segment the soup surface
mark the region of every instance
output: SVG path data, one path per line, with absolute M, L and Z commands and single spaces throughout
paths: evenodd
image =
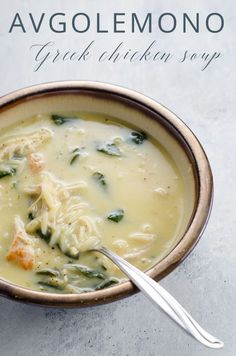
M 0 129 L 0 210 L 1 215 L 0 234 L 0 277 L 28 288 L 47 292 L 70 293 L 78 293 L 105 288 L 123 280 L 124 276 L 114 264 L 101 254 L 89 250 L 101 244 L 109 248 L 139 268 L 145 270 L 161 259 L 171 250 L 178 240 L 184 210 L 183 181 L 172 159 L 162 147 L 145 133 L 131 127 L 127 127 L 115 119 L 91 113 L 52 113 L 36 116 L 9 127 Z

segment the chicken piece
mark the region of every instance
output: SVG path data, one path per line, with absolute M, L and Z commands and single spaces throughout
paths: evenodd
M 24 226 L 24 224 L 18 215 L 15 218 L 15 236 L 8 253 L 6 257 L 8 261 L 14 262 L 18 264 L 23 268 L 26 270 L 34 269 L 33 268 L 35 260 L 35 252 L 33 246 L 33 241 L 30 237 L 26 232 Z
M 35 173 L 41 172 L 44 166 L 44 162 L 43 157 L 41 154 L 37 153 L 31 153 L 28 157 L 30 169 Z
M 16 155 L 26 155 L 33 152 L 43 143 L 49 140 L 52 136 L 52 132 L 49 130 L 45 128 L 41 128 L 41 129 L 30 134 L 23 136 L 19 136 L 10 138 L 6 141 L 0 144 L 0 160 L 4 160 L 8 159 L 9 160 Z

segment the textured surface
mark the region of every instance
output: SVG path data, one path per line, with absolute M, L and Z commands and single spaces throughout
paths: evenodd
M 91 79 L 119 84 L 139 91 L 159 101 L 177 113 L 194 131 L 203 145 L 210 159 L 215 179 L 215 199 L 211 219 L 201 241 L 184 263 L 161 282 L 192 314 L 203 326 L 220 338 L 225 341 L 225 348 L 217 353 L 221 356 L 232 356 L 236 354 L 236 310 L 235 306 L 236 284 L 235 202 L 236 198 L 234 186 L 236 179 L 235 157 L 236 140 L 235 97 L 236 93 L 235 48 L 235 18 L 232 11 L 235 5 L 233 0 L 223 2 L 219 0 L 199 1 L 191 5 L 186 1 L 175 0 L 142 2 L 136 1 L 100 1 L 99 5 L 95 0 L 78 2 L 70 0 L 64 1 L 26 1 L 12 0 L 6 4 L 1 4 L 0 45 L 1 84 L 0 95 L 21 87 L 45 81 L 68 79 Z M 216 352 L 204 348 L 186 335 L 147 301 L 142 295 L 140 294 L 125 300 L 91 309 L 75 310 L 53 310 L 19 304 L 0 298 L 0 355 L 5 356 L 41 356 L 53 354 L 61 355 L 98 356 L 141 356 L 145 355 L 172 356 L 210 356 Z M 180 29 L 169 35 L 151 34 L 144 35 L 126 34 L 105 34 L 95 35 L 92 28 L 89 34 L 79 35 L 68 30 L 67 34 L 51 34 L 45 26 L 40 34 L 34 34 L 30 30 L 25 34 L 8 34 L 7 30 L 15 12 L 19 11 L 25 16 L 29 11 L 37 15 L 43 11 L 47 13 L 67 11 L 68 14 L 84 11 L 93 14 L 100 10 L 104 12 L 108 22 L 111 12 L 135 11 L 142 15 L 143 10 L 157 14 L 164 11 L 171 11 L 177 14 L 190 10 L 199 12 L 203 17 L 210 12 L 222 12 L 225 17 L 225 30 L 219 34 L 212 35 L 203 30 L 198 34 L 182 34 Z M 177 63 L 165 64 L 156 62 L 133 64 L 120 62 L 115 64 L 99 64 L 92 60 L 85 63 L 58 63 L 46 66 L 37 72 L 33 72 L 34 60 L 29 48 L 33 44 L 54 40 L 62 48 L 75 48 L 83 45 L 96 38 L 98 48 L 110 47 L 122 41 L 126 41 L 134 48 L 157 39 L 160 47 L 180 52 L 188 48 L 195 51 L 214 50 L 222 51 L 224 57 L 202 72 L 198 63 L 181 64 Z

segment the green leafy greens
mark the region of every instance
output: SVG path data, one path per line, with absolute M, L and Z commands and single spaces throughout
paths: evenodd
M 76 270 L 88 278 L 93 278 L 104 279 L 106 278 L 104 274 L 96 270 L 89 268 L 86 266 L 78 264 L 68 264 L 63 267 L 71 269 L 72 268 Z
M 99 143 L 96 148 L 98 152 L 99 152 L 112 156 L 121 156 L 121 152 L 118 146 L 114 143 Z
M 107 219 L 117 223 L 119 222 L 123 219 L 124 215 L 124 210 L 122 209 L 117 209 L 113 211 L 109 213 L 108 212 Z
M 17 172 L 16 168 L 12 167 L 8 166 L 10 167 L 6 167 L 2 169 L 0 167 L 0 179 L 5 177 L 8 176 L 12 176 L 16 174 Z
M 70 118 L 60 115 L 54 114 L 50 116 L 52 117 L 51 118 L 55 125 L 60 126 L 69 121 L 70 121 Z
M 94 172 L 96 173 L 93 173 L 92 178 L 97 182 L 104 188 L 108 187 L 107 186 L 107 183 L 105 177 L 102 173 L 98 172 Z
M 147 136 L 145 132 L 140 132 L 133 131 L 130 135 L 131 139 L 134 143 L 138 145 L 142 144 L 146 139 L 147 141 Z
M 73 156 L 72 154 L 72 157 L 70 161 L 70 165 L 72 165 L 77 159 L 78 157 L 79 159 L 80 153 L 80 148 L 75 148 L 72 152 Z

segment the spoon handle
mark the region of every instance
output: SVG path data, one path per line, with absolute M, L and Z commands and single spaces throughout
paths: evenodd
M 224 343 L 214 337 L 204 330 L 174 298 L 163 287 L 148 276 L 144 273 L 111 251 L 104 247 L 101 247 L 95 251 L 97 251 L 102 253 L 114 262 L 129 278 L 154 304 L 159 306 L 163 311 L 181 327 L 188 333 L 201 343 L 208 347 L 218 349 L 223 347 Z

